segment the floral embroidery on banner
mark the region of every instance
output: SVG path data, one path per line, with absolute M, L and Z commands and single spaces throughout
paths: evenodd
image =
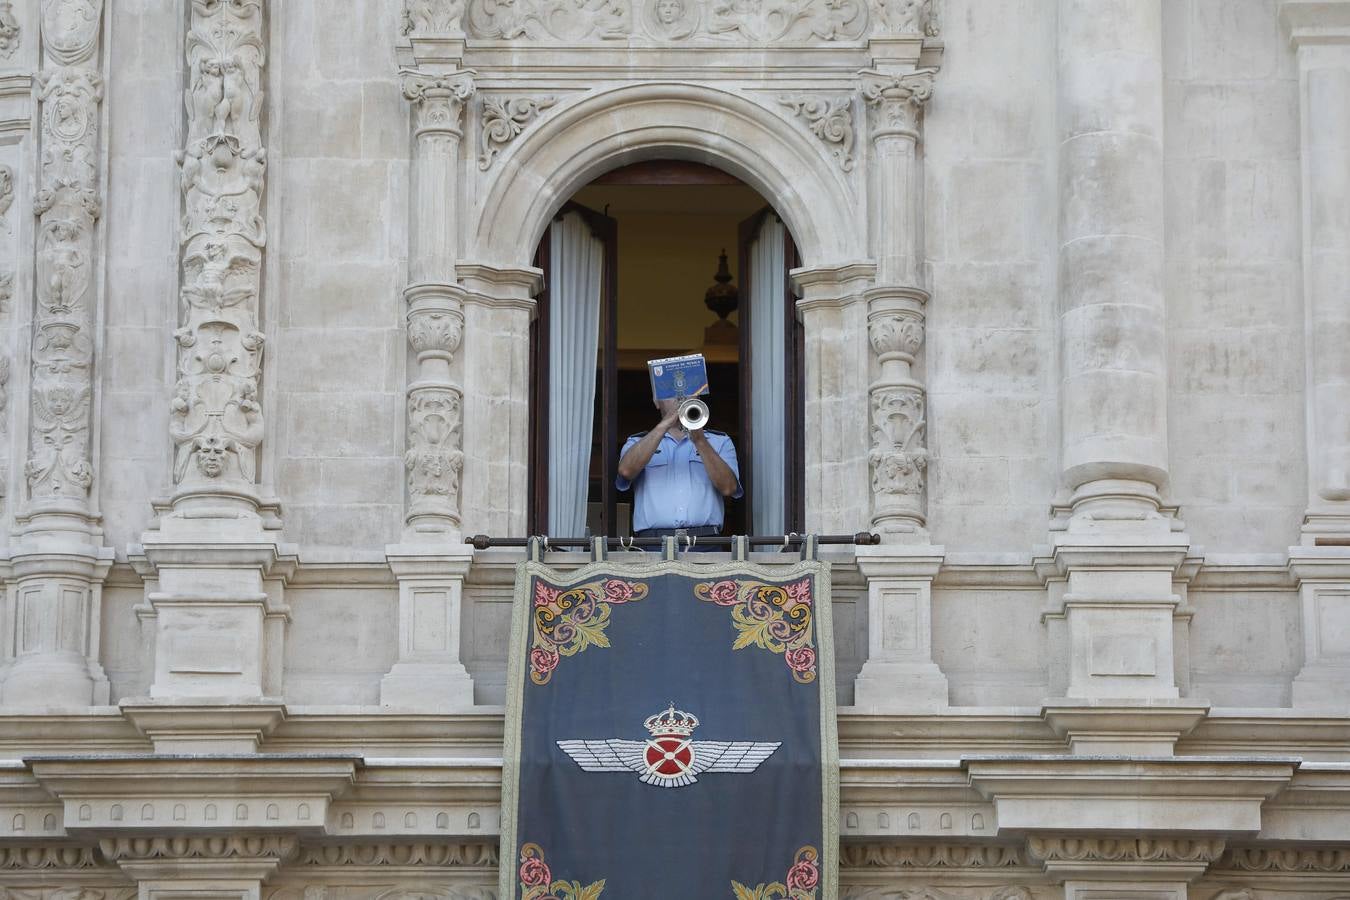
M 814 900 L 818 895 L 818 888 L 821 880 L 818 850 L 810 845 L 798 850 L 783 882 L 759 883 L 753 889 L 733 880 L 732 885 L 736 900 Z
M 649 588 L 646 584 L 614 578 L 606 578 L 564 589 L 552 586 L 536 578 L 533 597 L 533 640 L 530 655 L 530 678 L 537 685 L 547 684 L 562 657 L 572 656 L 592 646 L 606 649 L 611 645 L 604 631 L 609 622 L 612 606 L 641 600 L 647 596 Z
M 732 579 L 697 584 L 694 589 L 695 596 L 700 600 L 731 608 L 734 627 L 738 633 L 733 645 L 733 650 L 757 647 L 782 654 L 795 680 L 806 685 L 816 679 L 817 656 L 812 637 L 812 581 L 808 577 L 785 585 L 775 585 L 757 581 Z
M 545 863 L 542 848 L 535 843 L 526 843 L 521 846 L 519 877 L 522 900 L 594 900 L 602 895 L 606 881 L 602 879 L 585 886 L 578 881 L 554 880 L 549 866 Z

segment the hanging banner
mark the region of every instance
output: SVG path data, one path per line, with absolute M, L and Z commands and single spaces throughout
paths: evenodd
M 713 900 L 833 900 L 837 896 L 838 776 L 828 564 L 805 560 L 795 565 L 766 567 L 740 562 L 709 564 L 664 562 L 641 565 L 600 562 L 567 573 L 527 561 L 518 570 L 509 669 L 502 800 L 501 897 L 522 900 Z

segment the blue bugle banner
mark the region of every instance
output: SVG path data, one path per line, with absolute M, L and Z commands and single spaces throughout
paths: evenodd
M 702 353 L 647 361 L 654 400 L 658 401 L 703 395 L 709 393 L 708 378 L 705 360 Z
M 672 561 L 634 565 L 598 561 L 576 571 L 557 571 L 534 561 L 517 570 L 504 749 L 500 897 L 529 900 L 835 900 L 838 892 L 838 775 L 828 565 L 813 561 L 769 568 L 742 562 L 699 564 Z

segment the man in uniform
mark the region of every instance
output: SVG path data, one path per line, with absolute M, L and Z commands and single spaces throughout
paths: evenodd
M 732 440 L 723 432 L 700 429 L 687 432 L 679 424 L 679 400 L 667 399 L 656 403 L 662 417 L 654 430 L 630 436 L 623 446 L 615 486 L 624 492 L 636 483 L 633 528 L 638 537 L 655 537 L 673 535 L 696 537 L 718 535 L 721 531 L 724 518 L 724 498 L 742 497 L 736 453 Z

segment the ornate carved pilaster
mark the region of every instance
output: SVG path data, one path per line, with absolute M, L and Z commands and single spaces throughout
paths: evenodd
M 35 94 L 39 103 L 35 247 L 35 276 L 25 491 L 16 516 L 19 538 L 12 551 L 15 657 L 0 686 L 0 705 L 82 705 L 106 702 L 108 685 L 98 661 L 100 585 L 111 562 L 112 551 L 101 547 L 101 530 L 92 492 L 95 480 L 93 448 L 95 370 L 100 297 L 101 246 L 98 226 L 102 211 L 100 110 L 103 94 L 101 39 L 103 0 L 44 0 L 40 9 L 41 67 L 35 78 Z M 13 204 L 12 177 L 0 180 L 0 206 Z
M 177 380 L 171 405 L 170 432 L 175 448 L 172 475 L 176 487 L 175 506 L 257 509 L 258 450 L 265 432 L 259 387 L 264 341 L 259 319 L 260 278 L 266 232 L 262 209 L 267 160 L 261 133 L 265 54 L 263 0 L 240 0 L 228 3 L 192 0 L 187 46 L 188 82 L 186 87 L 187 141 L 179 157 L 184 208 L 181 223 L 182 273 L 177 351 Z
M 913 362 L 924 341 L 923 308 L 926 296 L 918 290 L 902 293 L 886 290 L 884 294 L 869 296 L 868 333 L 880 370 L 870 389 L 871 448 L 869 452 L 873 498 L 873 528 L 884 535 L 916 534 L 923 529 L 925 484 L 928 459 L 925 443 L 926 429 L 926 399 L 923 384 L 914 378 Z
M 473 683 L 460 660 L 462 588 L 473 552 L 460 542 L 460 493 L 464 459 L 464 390 L 451 369 L 465 329 L 463 288 L 456 283 L 457 195 L 464 105 L 476 89 L 470 73 L 430 74 L 405 70 L 402 91 L 412 105 L 413 129 L 409 277 L 404 296 L 407 306 L 407 336 L 416 361 L 407 389 L 407 440 L 405 462 L 408 495 L 404 544 L 387 547 L 387 558 L 401 589 L 399 659 L 381 683 L 381 703 L 425 710 L 457 709 L 473 705 Z
M 868 331 L 878 373 L 870 388 L 871 448 L 869 454 L 873 494 L 873 527 L 887 540 L 923 540 L 927 457 L 926 445 L 926 398 L 923 383 L 916 377 L 915 360 L 923 345 L 926 292 L 920 287 L 922 250 L 920 198 L 921 194 L 917 147 L 922 106 L 933 93 L 933 71 L 925 70 L 897 75 L 864 72 L 861 93 L 873 111 L 871 134 L 875 167 L 877 286 L 868 293 Z
M 189 0 L 184 93 L 186 124 L 184 148 L 179 154 L 182 213 L 179 223 L 181 262 L 175 386 L 170 405 L 169 433 L 174 446 L 171 475 L 175 487 L 171 508 L 157 506 L 158 522 L 128 554 L 148 582 L 149 620 L 156 629 L 154 678 L 149 696 L 170 702 L 188 697 L 235 704 L 277 695 L 287 612 L 283 599 L 285 578 L 293 564 L 293 550 L 279 544 L 277 509 L 260 498 L 259 452 L 266 433 L 261 385 L 264 339 L 260 308 L 261 277 L 267 234 L 264 209 L 267 157 L 263 136 L 267 14 L 264 0 Z
M 407 391 L 408 426 L 405 458 L 408 492 L 407 528 L 411 534 L 457 534 L 460 524 L 459 497 L 463 458 L 462 448 L 463 390 L 453 379 L 451 366 L 462 337 L 464 320 L 461 291 L 454 283 L 455 241 L 458 232 L 455 176 L 458 166 L 464 104 L 475 90 L 470 72 L 431 75 L 404 72 L 403 93 L 412 104 L 414 129 L 411 193 L 409 283 L 404 295 L 408 308 L 408 337 L 416 358 L 416 369 Z
M 42 9 L 43 67 L 36 77 L 36 91 L 40 104 L 40 162 L 34 212 L 38 216 L 29 455 L 25 466 L 30 519 L 87 531 L 95 525 L 89 497 L 94 478 L 91 451 L 91 417 L 96 338 L 94 331 L 98 302 L 95 229 L 103 207 L 99 181 L 100 115 L 104 84 L 98 68 L 102 0 L 47 0 Z

